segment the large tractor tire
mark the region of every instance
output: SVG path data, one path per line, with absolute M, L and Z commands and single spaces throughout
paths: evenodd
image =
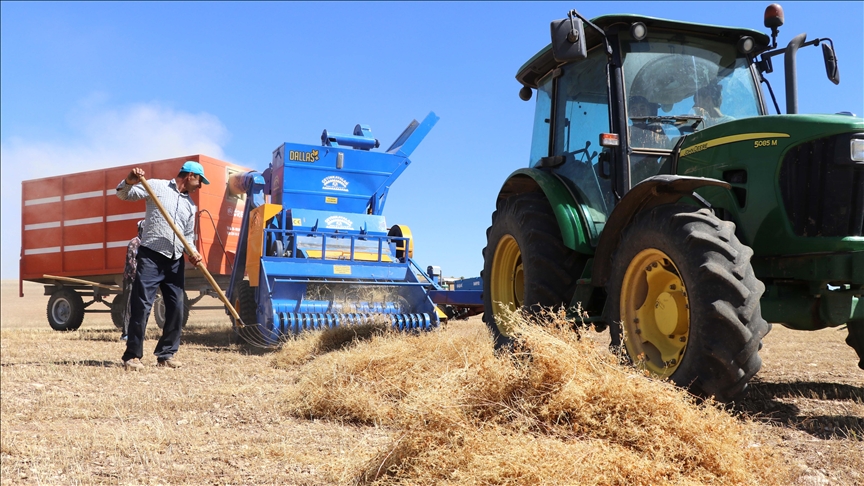
M 585 263 L 585 257 L 564 246 L 558 225 L 549 203 L 542 193 L 525 193 L 500 201 L 497 209 L 492 216 L 492 224 L 487 231 L 487 245 L 483 251 L 484 258 L 483 281 L 484 320 L 494 337 L 496 350 L 508 346 L 512 343 L 511 332 L 507 324 L 501 317 L 502 313 L 519 309 L 530 312 L 569 305 Z
M 84 316 L 84 305 L 83 300 L 79 294 L 73 290 L 66 288 L 62 288 L 51 294 L 47 307 L 47 318 L 52 329 L 59 331 L 73 331 L 78 329 L 82 325 Z
M 666 378 L 700 396 L 712 396 L 723 402 L 730 401 L 744 391 L 750 378 L 762 367 L 758 353 L 762 338 L 771 328 L 761 316 L 760 299 L 765 287 L 755 276 L 750 261 L 753 251 L 736 239 L 734 223 L 720 220 L 709 210 L 683 205 L 663 205 L 639 214 L 621 236 L 620 245 L 613 258 L 612 274 L 607 286 L 609 322 L 620 322 L 627 354 L 633 363 L 661 378 Z
M 166 311 L 164 299 L 160 288 L 157 292 L 152 308 L 152 313 L 160 330 L 163 329 L 166 318 L 165 313 Z M 183 317 L 181 325 L 181 328 L 185 328 L 189 318 L 190 313 L 191 303 L 184 289 L 183 295 L 184 299 L 184 308 Z
M 847 322 L 848 335 L 845 342 L 855 350 L 859 358 L 859 362 L 858 364 L 859 368 L 864 369 L 864 321 L 860 320 Z

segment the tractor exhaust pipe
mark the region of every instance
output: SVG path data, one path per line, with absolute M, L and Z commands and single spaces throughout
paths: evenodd
M 784 57 L 785 76 L 786 86 L 786 104 L 787 114 L 798 114 L 798 109 L 797 64 L 796 57 L 798 49 L 806 42 L 806 33 L 802 33 L 793 38 L 786 47 Z

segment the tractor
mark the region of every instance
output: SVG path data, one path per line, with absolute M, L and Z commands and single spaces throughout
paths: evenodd
M 529 166 L 511 173 L 499 191 L 484 251 L 483 285 L 484 317 L 499 349 L 512 347 L 513 335 L 506 312 L 566 308 L 575 325 L 610 331 L 610 344 L 624 360 L 696 394 L 728 403 L 741 395 L 762 364 L 758 351 L 773 322 L 799 331 L 848 326 L 847 342 L 864 362 L 864 122 L 854 114 L 810 115 L 797 114 L 796 52 L 801 48 L 821 45 L 828 80 L 840 83 L 832 39 L 796 36 L 784 47 L 777 47 L 777 35 L 783 23 L 783 9 L 774 3 L 765 10 L 765 25 L 772 33 L 632 15 L 605 15 L 589 20 L 574 10 L 551 24 L 551 43 L 519 68 L 520 99 L 536 98 Z M 773 72 L 775 57 L 783 54 L 787 113 L 783 115 L 766 76 Z

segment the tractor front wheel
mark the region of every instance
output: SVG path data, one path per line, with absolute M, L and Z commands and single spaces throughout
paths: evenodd
M 484 320 L 494 337 L 496 350 L 511 343 L 511 330 L 501 316 L 518 309 L 532 311 L 569 305 L 578 279 L 586 261 L 584 257 L 564 246 L 558 225 L 549 202 L 542 193 L 525 193 L 498 202 L 498 209 L 492 214 L 492 224 L 487 231 L 487 247 L 483 250 L 484 260 L 483 280 Z
M 762 367 L 758 353 L 762 338 L 771 328 L 761 316 L 759 300 L 765 287 L 755 276 L 750 261 L 753 251 L 736 238 L 734 224 L 717 218 L 710 210 L 681 205 L 665 205 L 640 213 L 623 233 L 613 260 L 612 274 L 608 286 L 607 320 L 620 324 L 627 353 L 632 362 L 660 378 L 665 378 L 702 396 L 713 396 L 720 401 L 729 401 L 744 391 L 750 378 Z

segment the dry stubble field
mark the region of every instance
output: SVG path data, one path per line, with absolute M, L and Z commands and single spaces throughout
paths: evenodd
M 149 366 L 141 373 L 125 373 L 118 362 L 124 347 L 107 314 L 88 314 L 79 332 L 55 333 L 47 324 L 41 286 L 27 284 L 24 298 L 17 298 L 17 282 L 2 281 L 0 452 L 2 484 L 620 484 L 864 484 L 864 371 L 857 369 L 855 353 L 844 343 L 845 331 L 793 332 L 776 326 L 767 337 L 761 354 L 765 362 L 746 399 L 729 410 L 696 402 L 677 389 L 618 367 L 596 347 L 554 333 L 526 332 L 525 346 L 533 350 L 530 360 L 496 358 L 480 318 L 448 324 L 443 330 L 425 336 L 311 336 L 291 342 L 279 351 L 262 351 L 237 342 L 222 311 L 193 310 L 178 357 L 186 366 L 179 370 L 156 368 L 151 352 L 158 329 L 148 330 L 144 362 Z

